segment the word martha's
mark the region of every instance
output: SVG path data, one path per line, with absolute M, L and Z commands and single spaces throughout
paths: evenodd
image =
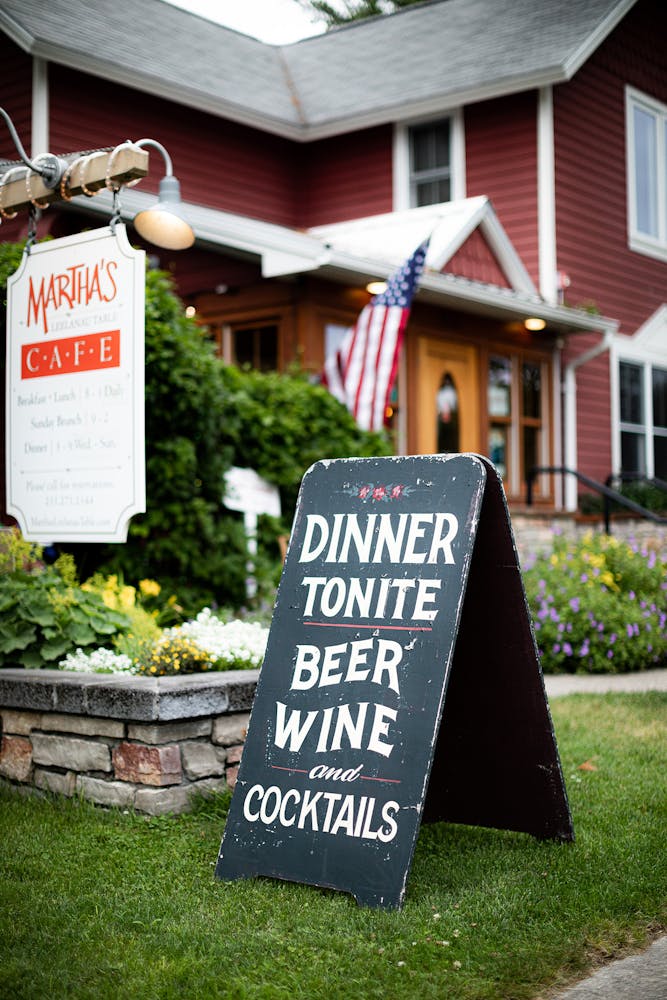
M 27 326 L 41 321 L 44 333 L 48 333 L 47 309 L 59 310 L 63 306 L 68 309 L 90 305 L 91 302 L 108 303 L 114 299 L 117 293 L 117 285 L 113 274 L 118 268 L 118 261 L 102 259 L 92 266 L 77 264 L 66 268 L 61 272 L 53 273 L 47 278 L 42 276 L 36 288 L 31 275 L 29 279 Z
M 369 514 L 337 513 L 330 519 L 318 514 L 307 514 L 305 534 L 298 562 L 307 563 L 320 558 L 324 564 L 393 564 L 423 566 L 454 563 L 452 543 L 458 532 L 458 519 L 453 513 L 432 513 Z M 301 583 L 307 590 L 304 611 L 305 617 L 382 619 L 421 621 L 433 621 L 438 613 L 432 606 L 443 583 L 440 577 L 426 577 L 423 573 L 418 577 L 346 577 L 305 576 Z

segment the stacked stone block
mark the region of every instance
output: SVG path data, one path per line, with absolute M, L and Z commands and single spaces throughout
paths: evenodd
M 151 815 L 182 812 L 188 808 L 193 794 L 234 788 L 258 672 L 234 672 L 203 678 L 199 675 L 180 678 L 112 678 L 101 675 L 75 675 L 49 670 L 3 670 L 0 674 L 0 719 L 3 727 L 0 748 L 0 778 L 10 783 L 68 796 L 79 795 L 98 804 L 134 809 Z M 70 711 L 56 710 L 64 703 Z M 96 712 L 88 714 L 93 704 Z

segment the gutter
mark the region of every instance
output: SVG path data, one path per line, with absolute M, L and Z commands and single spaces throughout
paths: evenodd
M 564 468 L 576 470 L 578 461 L 577 438 L 577 392 L 576 373 L 578 369 L 611 348 L 619 324 L 607 320 L 602 340 L 593 347 L 566 365 L 564 369 L 562 387 L 565 431 L 564 442 Z M 574 477 L 568 476 L 565 483 L 565 510 L 576 511 L 578 505 L 577 482 Z

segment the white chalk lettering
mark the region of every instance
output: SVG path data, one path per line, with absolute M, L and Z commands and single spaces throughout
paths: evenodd
M 452 513 L 426 513 L 378 514 L 336 513 L 330 521 L 322 514 L 308 514 L 299 562 L 312 562 L 326 552 L 325 563 L 348 563 L 352 557 L 362 563 L 379 563 L 384 562 L 417 564 L 454 563 L 452 544 L 458 532 L 458 518 Z

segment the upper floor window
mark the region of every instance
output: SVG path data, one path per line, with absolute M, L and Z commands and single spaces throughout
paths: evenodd
M 410 207 L 417 207 L 449 201 L 451 196 L 451 163 L 450 120 L 446 118 L 439 121 L 409 128 L 410 168 Z
M 463 114 L 461 110 L 446 117 L 397 126 L 395 135 L 394 158 L 394 207 L 397 211 L 444 202 L 465 197 L 465 168 Z
M 639 92 L 628 88 L 626 92 L 626 109 L 629 240 L 631 249 L 667 260 L 667 106 L 662 104 Z

